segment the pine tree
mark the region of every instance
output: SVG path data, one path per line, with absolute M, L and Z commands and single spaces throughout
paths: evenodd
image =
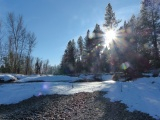
M 84 47 L 83 42 L 83 39 L 81 35 L 78 39 L 77 44 L 78 42 L 78 48 L 80 59 L 81 61 L 82 59 Z
M 64 56 L 63 54 L 60 66 L 60 73 L 63 74 L 68 74 L 67 61 L 67 56 L 68 58 L 67 53 L 67 48 L 64 52 Z
M 66 49 L 64 54 L 62 58 L 61 65 L 61 72 L 64 74 L 72 74 L 76 73 L 75 61 L 76 59 L 76 49 L 74 40 L 70 41 L 69 41 Z
M 76 49 L 74 39 L 69 43 L 68 47 L 69 59 L 69 67 L 71 74 L 77 73 L 76 72 L 75 65 L 76 53 Z
M 106 8 L 105 19 L 105 23 L 103 25 L 106 30 L 105 33 L 109 31 L 112 31 L 116 29 L 118 25 L 121 21 L 122 20 L 117 20 L 114 12 L 113 12 L 111 4 L 109 3 Z M 115 43 L 114 39 L 112 43 L 110 43 L 111 51 L 111 56 L 110 60 L 113 60 L 110 62 L 114 63 L 112 64 L 112 68 L 114 68 L 113 72 L 114 71 L 115 73 L 115 70 L 121 65 L 117 64 L 120 62 L 118 60 L 120 59 L 120 55 L 117 53 L 120 52 L 116 50 L 117 46 L 117 42 L 116 44 L 113 43 Z
M 127 22 L 125 20 L 124 23 L 123 27 L 126 33 L 127 29 Z
M 97 23 L 95 27 L 95 28 L 91 34 L 90 35 L 90 31 L 88 29 L 87 34 L 85 38 L 85 45 L 84 49 L 85 47 L 84 51 L 85 55 L 84 53 L 85 58 L 84 56 L 85 60 L 84 58 L 85 64 L 85 69 L 87 72 L 94 73 L 100 72 L 100 63 L 101 65 L 100 59 L 101 53 L 103 49 L 104 44 L 104 40 L 103 35 L 104 34 L 102 30 L 101 30 L 99 25 Z
M 101 62 L 101 55 L 104 48 L 104 46 L 105 40 L 103 36 L 104 36 L 104 34 L 102 30 L 101 30 L 99 25 L 97 24 L 96 23 L 95 29 L 93 31 L 93 36 L 92 41 L 93 41 L 92 45 L 93 55 L 92 54 L 93 58 L 93 62 L 92 62 L 93 64 L 92 69 L 93 67 L 93 72 L 96 73 L 101 72 L 101 71 L 100 67 L 102 63 Z
M 101 55 L 101 62 L 100 60 L 101 63 L 101 67 L 100 65 L 101 72 L 107 72 L 107 74 L 110 70 L 109 59 L 110 52 L 108 48 L 106 47 L 105 47 Z
M 92 58 L 91 54 L 93 51 L 92 50 L 92 46 L 91 48 L 92 44 L 92 38 L 90 36 L 90 31 L 88 30 L 85 38 L 83 39 L 85 40 L 84 43 L 84 57 L 83 61 L 84 65 L 84 71 L 87 72 L 91 72 L 91 71 L 92 61 L 91 63 Z
M 78 39 L 77 43 L 78 45 L 76 57 L 76 69 L 77 73 L 79 73 L 83 71 L 84 66 L 83 61 L 84 63 L 84 48 L 83 39 L 81 35 Z
M 106 8 L 105 19 L 104 28 L 105 26 L 108 30 L 113 29 L 115 29 L 121 21 L 122 20 L 116 20 L 116 17 L 114 12 L 113 12 L 111 4 L 109 3 Z
M 160 28 L 160 11 L 159 13 L 160 4 L 156 3 L 159 1 L 154 0 L 150 1 L 152 0 L 146 0 L 142 1 L 142 6 L 141 13 L 145 28 L 147 25 L 148 28 L 145 29 L 148 29 L 149 30 L 145 33 L 148 34 L 149 37 L 154 47 L 153 50 L 153 59 L 154 57 L 153 62 L 154 60 L 153 64 L 154 63 L 153 65 L 156 69 L 159 65 L 160 67 L 159 58 L 158 42 L 157 36 L 157 32 Z M 144 17 L 145 16 L 147 17 Z M 146 23 L 147 22 L 149 23 Z
M 38 74 L 39 68 L 39 58 L 36 59 L 35 68 L 35 73 Z

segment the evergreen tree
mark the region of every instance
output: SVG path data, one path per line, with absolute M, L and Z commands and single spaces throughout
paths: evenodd
M 78 39 L 77 43 L 78 45 L 77 53 L 76 56 L 77 54 L 76 59 L 76 69 L 77 73 L 79 73 L 83 71 L 84 65 L 83 63 L 84 59 L 84 48 L 83 39 L 81 35 Z
M 35 68 L 35 72 L 36 74 L 40 74 L 40 59 L 38 58 L 36 59 Z
M 76 66 L 75 68 L 76 53 L 76 49 L 74 40 L 70 41 L 69 41 L 66 49 L 64 54 L 62 58 L 61 65 L 61 72 L 64 74 L 72 74 L 76 73 L 76 68 L 75 70 Z
M 123 42 L 123 44 L 119 46 L 119 50 L 121 51 L 121 56 L 124 56 L 122 57 L 121 58 L 121 63 L 123 63 L 128 62 L 130 65 L 130 70 L 132 70 L 132 75 L 134 75 L 134 72 L 141 72 L 147 69 L 148 69 L 149 65 L 149 59 L 148 59 L 150 55 L 149 54 L 149 49 L 144 45 L 148 43 L 148 38 L 143 39 L 143 34 L 139 34 L 140 29 L 142 29 L 142 27 L 138 25 L 139 24 L 139 19 L 136 18 L 135 15 L 132 15 L 129 21 L 124 23 L 123 29 L 119 30 L 123 32 L 121 42 Z
M 160 11 L 159 13 L 160 4 L 156 3 L 159 1 L 155 0 L 143 0 L 142 2 L 141 17 L 143 21 L 142 23 L 146 30 L 146 32 L 145 32 L 148 36 L 149 39 L 152 40 L 151 42 L 153 45 L 154 46 L 153 51 L 153 56 L 154 60 L 153 58 L 154 64 L 152 65 L 156 68 L 160 66 L 159 59 L 158 41 L 157 36 L 157 32 L 160 28 Z
M 126 33 L 127 29 L 127 22 L 125 20 L 124 23 L 123 27 Z
M 137 26 L 137 33 L 139 34 L 138 37 L 138 50 L 140 54 L 144 54 L 147 53 L 147 49 L 143 46 L 146 45 L 147 47 L 152 38 L 151 33 L 152 32 L 148 33 L 148 31 L 151 27 L 151 21 L 149 19 L 149 15 L 145 6 L 144 5 L 143 1 L 142 4 L 140 12 L 140 16 L 137 23 L 138 23 Z
M 81 60 L 82 60 L 84 47 L 83 43 L 83 39 L 81 35 L 78 39 L 77 44 L 78 42 L 78 48 L 80 59 Z
M 114 12 L 113 12 L 111 4 L 109 3 L 106 8 L 105 19 L 104 28 L 105 26 L 108 30 L 116 28 L 118 25 L 118 23 L 122 22 L 120 20 L 116 20 L 116 17 Z
M 92 32 L 90 36 L 90 32 L 88 29 L 87 34 L 85 38 L 85 60 L 84 58 L 85 62 L 85 68 L 87 72 L 94 73 L 100 72 L 100 66 L 101 62 L 100 61 L 101 53 L 103 49 L 104 44 L 103 31 L 101 30 L 99 25 L 97 23 L 94 30 L 93 29 L 93 34 Z
M 108 72 L 106 73 L 110 72 L 110 68 L 109 59 L 109 55 L 110 55 L 109 51 L 107 47 L 105 47 L 101 55 L 101 62 L 100 60 L 101 64 L 101 67 L 100 65 L 101 72 Z
M 68 71 L 67 64 L 67 56 L 68 58 L 67 53 L 67 48 L 64 52 L 64 56 L 63 54 L 60 66 L 60 73 L 63 74 L 68 74 L 68 73 L 67 69 Z
M 75 66 L 76 53 L 76 49 L 74 40 L 70 41 L 72 42 L 69 42 L 68 46 L 68 50 L 69 62 L 69 69 L 71 74 L 72 74 L 76 73 L 75 69 L 76 71 Z
M 91 43 L 92 45 L 92 40 L 90 36 L 90 31 L 88 30 L 85 38 L 83 39 L 85 40 L 84 43 L 85 44 L 84 47 L 84 57 L 83 61 L 85 68 L 84 66 L 84 71 L 87 72 L 91 72 L 92 61 L 91 63 L 92 58 L 91 54 L 92 52 Z
M 58 66 L 53 66 L 51 70 L 52 72 L 52 74 L 57 75 L 61 74 L 60 69 L 60 65 L 56 65 Z
M 92 42 L 93 40 L 92 45 L 92 51 L 93 49 L 92 55 L 93 59 L 92 57 L 93 61 L 92 64 L 93 72 L 96 73 L 101 72 L 101 71 L 100 67 L 102 63 L 101 62 L 101 55 L 104 48 L 104 46 L 105 40 L 103 36 L 104 36 L 104 34 L 102 30 L 101 30 L 99 25 L 97 24 L 96 23 L 95 29 L 93 31 L 93 35 Z
M 106 30 L 105 33 L 109 31 L 112 31 L 116 29 L 118 25 L 121 21 L 122 20 L 117 20 L 114 12 L 113 12 L 111 4 L 109 3 L 106 8 L 105 19 L 105 23 L 103 25 Z M 116 70 L 118 66 L 120 66 L 118 63 L 120 62 L 118 61 L 120 58 L 121 56 L 117 53 L 120 52 L 116 50 L 117 46 L 117 43 L 115 43 L 114 39 L 112 43 L 110 43 L 111 54 L 111 58 L 110 58 L 112 65 L 113 71 L 114 71 Z

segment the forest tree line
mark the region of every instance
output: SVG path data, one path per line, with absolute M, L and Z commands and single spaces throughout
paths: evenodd
M 116 19 L 116 15 L 112 8 L 110 2 L 107 6 L 104 18 L 103 31 L 97 23 L 93 31 L 88 30 L 85 37 L 80 36 L 76 42 L 74 39 L 69 41 L 63 55 L 60 66 L 60 74 L 67 74 L 90 73 L 96 73 L 111 72 L 124 71 L 129 67 L 138 72 L 144 72 L 150 69 L 156 69 L 160 67 L 159 53 L 160 43 L 160 38 L 158 38 L 160 33 L 160 4 L 158 1 L 154 0 L 152 2 L 149 0 L 143 0 L 141 4 L 141 8 L 139 14 L 136 16 L 131 14 L 131 18 L 127 21 L 124 21 L 123 25 L 118 28 L 118 26 L 121 21 Z M 111 30 L 114 30 L 116 33 L 116 38 L 111 41 L 108 46 L 105 45 L 107 38 L 106 33 Z
M 156 0 L 142 0 L 141 7 L 138 15 L 131 15 L 131 17 L 128 21 L 124 21 L 122 26 L 121 20 L 116 19 L 116 13 L 114 12 L 110 3 L 107 5 L 106 10 L 104 17 L 104 22 L 103 26 L 96 24 L 93 31 L 87 30 L 85 37 L 80 36 L 77 41 L 73 39 L 69 41 L 62 57 L 60 65 L 54 66 L 49 65 L 49 61 L 38 58 L 33 57 L 32 53 L 37 42 L 34 32 L 29 31 L 25 26 L 22 15 L 17 16 L 13 13 L 8 13 L 5 22 L 0 21 L 0 73 L 10 73 L 33 74 L 69 74 L 92 73 L 96 73 L 124 71 L 129 67 L 136 71 L 141 72 L 151 69 L 156 69 L 160 67 L 159 52 L 160 44 L 160 40 L 159 36 L 160 32 L 160 3 Z M 110 43 L 108 39 L 110 35 L 105 33 L 112 30 L 116 33 L 116 37 Z M 121 27 L 119 24 L 121 23 Z

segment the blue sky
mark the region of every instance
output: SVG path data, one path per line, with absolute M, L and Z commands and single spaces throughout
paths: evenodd
M 105 9 L 108 3 L 110 2 L 115 12 L 118 19 L 127 20 L 131 17 L 132 14 L 138 14 L 140 8 L 140 4 L 141 0 L 0 0 L 0 17 L 5 23 L 5 19 L 8 12 L 13 12 L 17 15 L 23 15 L 24 22 L 28 30 L 34 32 L 37 38 L 37 44 L 32 54 L 33 56 L 38 57 L 44 60 L 49 59 L 51 65 L 56 65 L 60 63 L 63 54 L 69 40 L 75 39 L 76 42 L 78 38 L 81 34 L 84 37 L 88 29 L 92 31 L 96 23 L 101 25 L 104 23 L 104 19 Z

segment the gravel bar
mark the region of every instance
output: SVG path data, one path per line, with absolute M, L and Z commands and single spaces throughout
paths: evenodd
M 0 105 L 0 120 L 153 120 L 155 119 L 148 115 L 150 114 L 143 113 L 139 111 L 130 112 L 126 109 L 127 107 L 126 105 L 119 102 L 112 102 L 108 99 L 104 98 L 103 95 L 107 93 L 101 92 L 97 91 L 97 92 L 90 93 L 86 92 L 77 93 L 73 95 L 57 95 L 59 94 L 41 96 L 37 97 L 33 96 L 33 97 L 16 104 L 6 105 Z

